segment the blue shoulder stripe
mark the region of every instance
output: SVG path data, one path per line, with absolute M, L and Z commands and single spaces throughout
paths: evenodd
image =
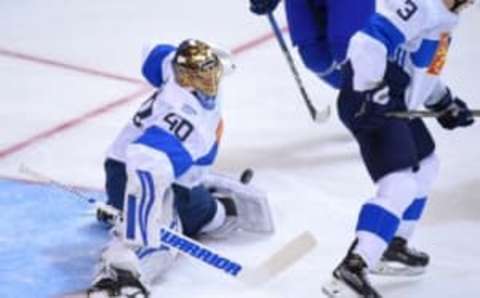
M 170 160 L 174 170 L 175 179 L 177 178 L 186 172 L 193 164 L 193 160 L 190 154 L 183 145 L 180 140 L 163 129 L 156 126 L 152 126 L 145 131 L 143 135 L 138 138 L 134 143 L 138 144 L 142 144 L 156 150 L 164 152 Z
M 411 54 L 411 57 L 412 61 L 416 67 L 426 67 L 430 65 L 439 45 L 439 41 L 437 40 L 425 40 L 427 39 L 423 40 L 419 49 L 415 52 Z
M 362 31 L 368 35 L 376 39 L 385 45 L 388 52 L 388 56 L 391 56 L 399 45 L 405 41 L 405 37 L 403 33 L 393 24 L 385 17 L 380 14 L 376 13 L 369 20 L 368 24 Z
M 144 63 L 142 68 L 142 72 L 143 76 L 147 79 L 150 84 L 156 87 L 160 87 L 163 81 L 162 63 L 166 56 L 176 49 L 176 48 L 170 45 L 157 45 L 154 49 L 150 51 Z

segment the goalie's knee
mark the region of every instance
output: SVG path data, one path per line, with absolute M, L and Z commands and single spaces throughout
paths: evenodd
M 234 199 L 230 197 L 225 196 L 215 198 L 216 208 L 216 212 L 212 219 L 205 225 L 202 228 L 200 232 L 214 238 L 226 238 L 240 228 L 239 226 L 238 215 L 237 207 Z
M 218 208 L 214 198 L 212 196 L 208 189 L 201 185 L 191 189 L 178 185 L 174 184 L 173 188 L 175 195 L 175 204 L 177 211 L 182 223 L 184 234 L 190 237 L 193 237 L 199 233 L 201 229 L 215 217 Z
M 168 226 L 175 218 L 173 196 L 173 192 L 165 181 L 164 177 L 154 175 L 147 171 L 137 170 L 129 174 L 129 180 L 126 197 L 124 204 L 123 219 L 121 223 L 121 235 L 125 241 L 132 245 L 140 247 L 147 247 L 156 248 L 160 246 L 160 230 L 162 226 Z
M 266 197 L 260 196 L 249 196 L 244 193 L 232 193 L 227 194 L 217 194 L 217 202 L 218 210 L 215 216 L 210 223 L 203 228 L 202 231 L 212 237 L 217 238 L 225 238 L 237 231 L 242 231 L 259 234 L 270 234 L 274 232 L 274 227 L 270 210 Z

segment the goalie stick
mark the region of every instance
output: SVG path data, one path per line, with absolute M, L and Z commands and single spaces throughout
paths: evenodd
M 392 117 L 408 119 L 413 118 L 432 118 L 441 116 L 441 112 L 437 112 L 425 110 L 415 110 L 411 111 L 400 111 L 387 113 L 387 116 Z M 480 115 L 480 110 L 471 110 L 473 116 L 475 117 L 479 117 Z
M 273 12 L 269 12 L 267 16 L 273 31 L 281 49 L 286 59 L 302 96 L 310 114 L 314 122 L 319 123 L 325 122 L 329 117 L 331 112 L 330 110 L 330 106 L 327 105 L 324 109 L 319 112 L 315 107 L 311 101 L 307 93 L 293 59 L 288 48 L 280 30 L 277 22 L 274 17 Z
M 239 262 L 220 253 L 190 238 L 167 227 L 162 227 L 161 232 L 161 242 L 185 255 L 203 263 L 216 270 L 235 278 L 248 285 L 253 286 L 262 284 L 267 282 L 280 273 L 285 271 L 295 263 L 310 252 L 316 245 L 315 237 L 309 231 L 305 231 L 292 239 L 285 244 L 278 250 L 267 258 L 264 262 L 257 266 L 252 268 L 243 265 Z M 20 172 L 38 180 L 48 183 L 62 190 L 73 194 L 91 204 L 95 204 L 100 203 L 95 199 L 87 196 L 72 187 L 68 186 L 29 168 L 23 164 L 19 167 Z M 247 169 L 241 174 L 241 181 L 245 183 L 249 181 L 253 176 L 253 170 Z M 75 294 L 64 296 L 65 297 L 86 297 L 84 296 L 75 296 Z

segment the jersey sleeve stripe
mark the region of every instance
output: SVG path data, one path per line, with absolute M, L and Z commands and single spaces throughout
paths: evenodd
M 168 45 L 158 45 L 149 53 L 142 67 L 142 74 L 147 80 L 150 84 L 156 87 L 160 87 L 164 79 L 162 71 L 162 62 L 171 52 L 175 50 L 175 47 Z
M 411 59 L 415 66 L 421 68 L 426 67 L 430 65 L 433 59 L 439 44 L 439 41 L 435 40 L 430 40 L 424 39 L 426 40 L 423 40 L 419 49 L 415 52 L 411 54 Z
M 366 27 L 362 31 L 366 34 L 379 41 L 387 48 L 388 55 L 390 56 L 394 53 L 396 48 L 405 41 L 405 35 L 392 23 L 385 17 L 377 13 L 371 17 L 370 21 Z
M 193 164 L 193 159 L 191 155 L 183 145 L 180 140 L 163 129 L 156 126 L 152 126 L 145 131 L 143 135 L 138 138 L 134 143 L 137 144 L 141 144 L 149 147 L 155 150 L 161 151 L 167 155 L 173 167 L 175 178 L 177 178 L 186 172 Z

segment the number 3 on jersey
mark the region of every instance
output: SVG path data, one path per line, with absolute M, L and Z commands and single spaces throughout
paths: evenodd
M 417 12 L 418 8 L 417 4 L 414 1 L 410 0 L 406 0 L 404 1 L 404 5 L 403 7 L 396 10 L 397 15 L 402 19 L 405 21 L 407 21 Z

